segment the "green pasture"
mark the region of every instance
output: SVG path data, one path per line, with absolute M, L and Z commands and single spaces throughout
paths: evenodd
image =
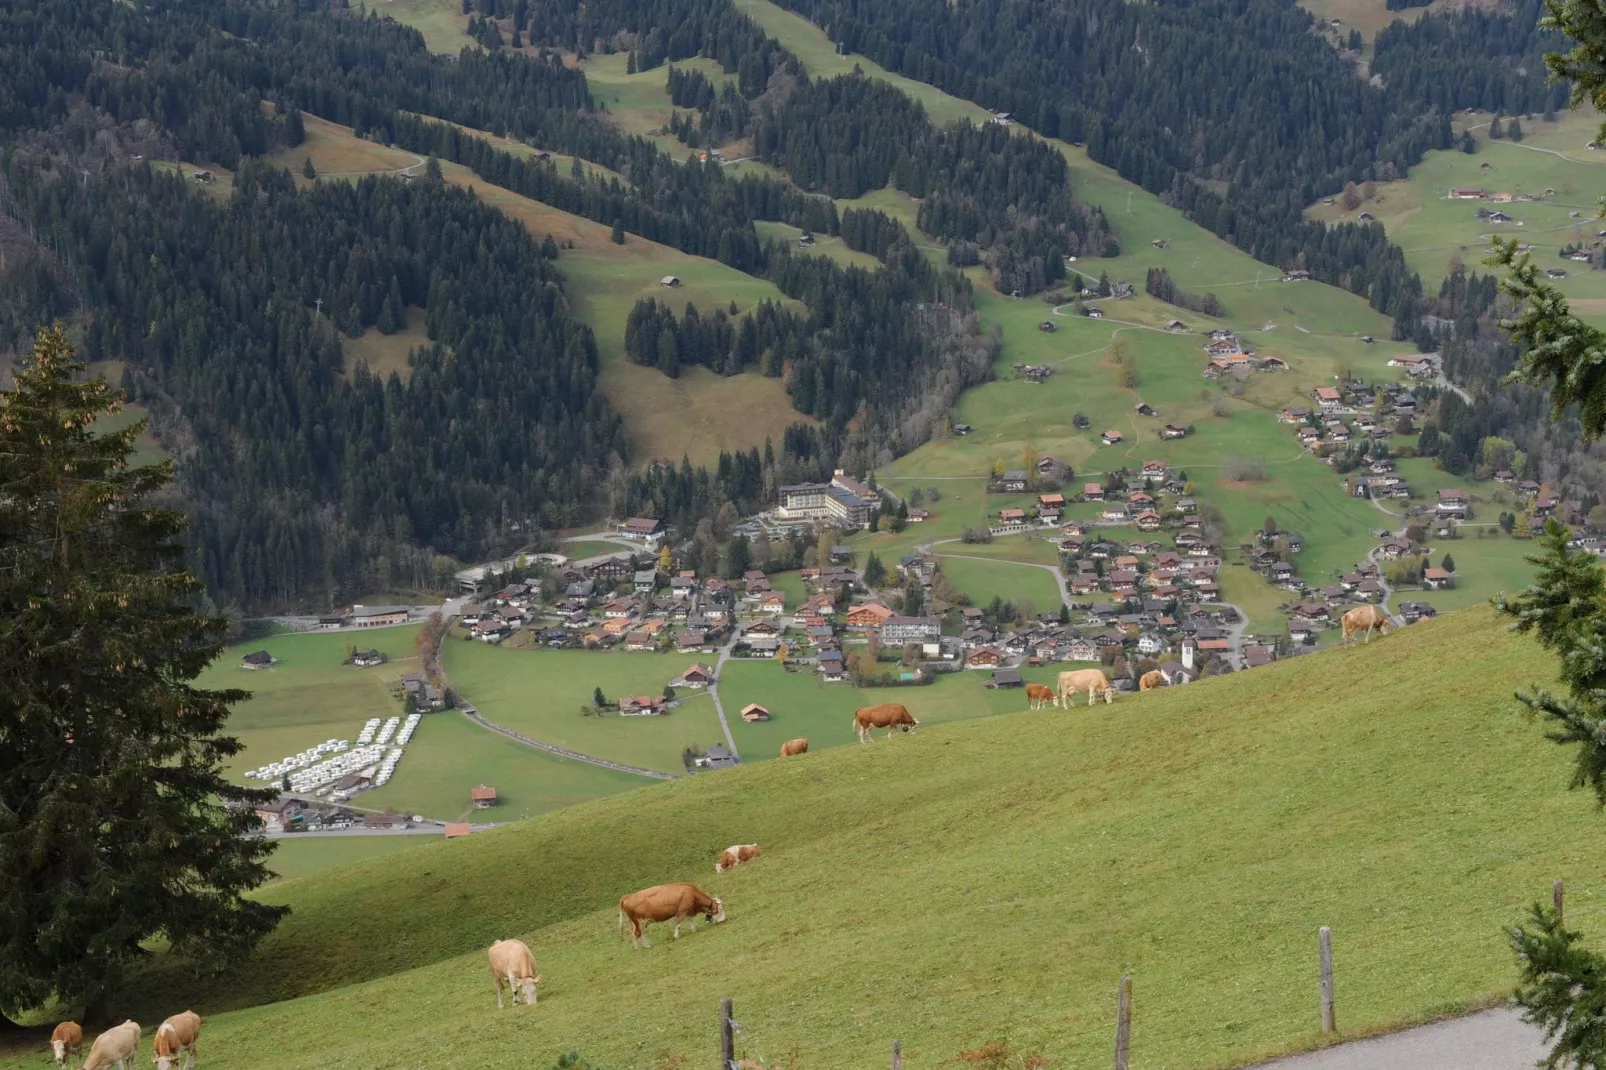
M 732 732 L 745 763 L 777 758 L 781 744 L 796 737 L 808 738 L 811 751 L 858 743 L 852 724 L 856 708 L 892 702 L 903 704 L 921 724 L 915 735 L 935 725 L 1024 710 L 1028 703 L 1023 689 L 991 689 L 983 686 L 991 680 L 991 671 L 975 670 L 939 675 L 934 684 L 891 688 L 858 688 L 846 682 L 827 683 L 811 671 L 789 672 L 773 661 L 735 660 L 728 662 L 719 693 L 732 719 Z M 737 712 L 750 703 L 762 704 L 773 715 L 769 722 L 748 723 L 734 719 Z M 1056 665 L 1022 671 L 1027 680 L 1052 684 L 1058 671 L 1069 666 Z M 911 738 L 898 734 L 890 741 L 895 746 Z M 873 740 L 880 744 L 885 733 L 877 732 Z
M 571 1049 L 608 1066 L 701 1065 L 714 1058 L 717 999 L 735 996 L 742 1056 L 841 1068 L 881 1066 L 891 1037 L 901 1038 L 906 1066 L 934 1070 L 993 1038 L 1070 1068 L 1108 1061 L 1118 977 L 1131 975 L 1142 1007 L 1132 1053 L 1138 1066 L 1229 1067 L 1324 1043 L 1315 1009 L 1316 929 L 1333 930 L 1342 1040 L 1505 999 L 1513 966 L 1502 932 L 1560 876 L 1569 882 L 1568 922 L 1595 945 L 1606 935 L 1606 901 L 1595 881 L 1601 815 L 1587 794 L 1566 789 L 1572 763 L 1533 722 L 1511 715 L 1511 688 L 1554 679 L 1555 661 L 1484 610 L 1465 610 L 1370 643 L 1068 714 L 1055 709 L 922 727 L 915 735 L 846 746 L 848 702 L 765 684 L 761 665 L 751 694 L 779 707 L 763 750 L 814 715 L 835 744 L 804 756 L 654 785 L 473 836 L 327 870 L 262 892 L 294 909 L 244 968 L 205 977 L 155 955 L 114 1006 L 144 1022 L 184 1005 L 206 1015 L 210 1059 L 223 1070 L 417 1066 L 420 1051 L 449 1051 L 455 1068 L 503 1067 L 515 1048 L 538 1066 Z M 667 880 L 692 880 L 723 899 L 730 921 L 673 939 L 660 925 L 648 951 L 618 941 L 618 896 Z M 485 944 L 512 935 L 531 944 L 544 977 L 539 1006 L 498 1012 L 485 970 Z M 711 871 L 720 849 L 742 841 L 761 843 L 764 857 L 723 876 Z M 1411 680 L 1409 701 L 1380 702 L 1377 689 L 1333 687 L 1335 679 Z M 34 1067 L 39 1050 L 7 1040 L 0 1067 Z
M 628 548 L 616 543 L 600 540 L 584 540 L 561 543 L 557 552 L 561 553 L 573 560 L 581 560 L 598 556 L 627 551 Z
M 1018 610 L 1029 603 L 1032 613 L 1057 612 L 1062 604 L 1054 578 L 1046 569 L 1007 560 L 984 560 L 956 555 L 964 553 L 966 546 L 939 547 L 942 571 L 958 590 L 968 595 L 974 604 L 985 606 L 996 596 L 1015 605 Z
M 491 732 L 452 710 L 433 714 L 424 717 L 390 783 L 355 797 L 355 804 L 372 809 L 393 808 L 442 820 L 508 821 L 638 787 L 644 778 L 556 756 Z M 488 812 L 472 812 L 468 796 L 470 789 L 484 783 L 498 789 L 498 806 Z M 481 708 L 483 715 L 500 724 L 491 711 Z
M 422 846 L 430 840 L 426 837 L 395 835 L 337 836 L 315 835 L 292 835 L 278 840 L 268 864 L 280 881 L 293 880 L 336 867 L 391 854 L 401 850 Z
M 661 717 L 588 716 L 580 710 L 591 703 L 594 689 L 600 686 L 611 702 L 623 695 L 660 695 L 666 685 L 697 660 L 713 665 L 714 655 L 498 649 L 475 641 L 451 639 L 445 646 L 442 662 L 451 681 L 487 720 L 540 740 L 594 756 L 677 774 L 684 771 L 680 754 L 692 743 L 704 747 L 724 740 L 710 697 L 696 689 L 678 691 L 683 704 Z
M 797 246 L 795 240 L 802 232 L 786 224 L 762 221 L 757 221 L 753 224 L 762 241 L 776 240 L 790 242 L 796 251 L 813 255 L 825 256 L 846 267 L 861 267 L 872 271 L 881 267 L 881 263 L 872 255 L 850 249 L 840 237 L 830 237 L 823 235 L 815 235 L 815 244 L 807 248 Z
M 373 11 L 418 30 L 423 37 L 427 48 L 432 52 L 455 56 L 465 48 L 482 49 L 480 45 L 466 34 L 467 19 L 459 5 L 448 0 L 382 0 L 371 7 Z
M 294 754 L 333 737 L 354 740 L 367 718 L 400 715 L 404 709 L 391 690 L 402 674 L 415 668 L 414 646 L 419 626 L 401 626 L 358 631 L 291 633 L 258 640 L 230 649 L 198 678 L 198 686 L 209 688 L 240 688 L 252 692 L 252 699 L 234 705 L 228 723 L 228 733 L 239 738 L 246 748 L 227 763 L 227 772 L 237 780 L 245 770 Z M 348 644 L 381 650 L 392 659 L 380 667 L 360 668 L 344 665 Z M 279 661 L 269 669 L 249 670 L 240 667 L 245 653 L 266 649 Z

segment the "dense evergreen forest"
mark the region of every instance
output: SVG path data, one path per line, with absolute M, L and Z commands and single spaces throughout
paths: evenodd
M 436 553 L 472 559 L 585 516 L 597 481 L 624 453 L 622 426 L 595 387 L 597 355 L 590 330 L 570 316 L 556 266 L 524 229 L 467 193 L 434 181 L 326 183 L 298 193 L 288 174 L 247 162 L 235 176 L 237 196 L 225 207 L 193 193 L 180 178 L 142 165 L 85 183 L 47 180 L 12 161 L 5 175 L 11 202 L 32 218 L 49 218 L 48 242 L 73 271 L 89 308 L 82 349 L 88 359 L 126 358 L 125 380 L 135 400 L 171 401 L 182 416 L 189 440 L 179 470 L 204 573 L 220 598 L 281 606 L 305 597 L 331 603 L 401 578 L 423 586 L 438 581 Z M 362 365 L 346 369 L 338 333 L 355 334 L 396 314 L 397 305 L 426 307 L 431 346 L 414 350 L 410 379 L 373 377 Z M 333 323 L 308 313 L 320 297 Z
M 1398 20 L 1380 32 L 1375 41 L 1372 70 L 1383 77 L 1393 96 L 1444 112 L 1472 108 L 1510 114 L 1549 113 L 1566 106 L 1570 87 L 1564 83 L 1550 84 L 1543 56 L 1548 52 L 1567 52 L 1568 41 L 1558 32 L 1541 28 L 1539 22 L 1545 11 L 1542 0 L 1519 0 L 1493 11 L 1470 7 L 1429 15 L 1411 24 Z

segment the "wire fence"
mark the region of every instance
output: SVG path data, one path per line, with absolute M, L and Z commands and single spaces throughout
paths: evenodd
M 1148 1005 L 1149 1032 L 1173 1056 L 1177 1049 L 1204 1054 L 1198 1062 L 1214 1064 L 1233 1057 L 1254 1058 L 1261 1051 L 1284 1049 L 1303 1041 L 1331 1038 L 1344 1027 L 1344 979 L 1389 977 L 1401 980 L 1394 995 L 1401 1005 L 1379 1009 L 1371 999 L 1365 1014 L 1366 1024 L 1405 1020 L 1421 1012 L 1425 1001 L 1411 998 L 1407 964 L 1398 961 L 1396 938 L 1454 923 L 1441 917 L 1370 931 L 1346 948 L 1341 934 L 1324 925 L 1311 934 L 1309 989 L 1293 988 L 1283 976 L 1246 984 L 1202 977 L 1191 991 L 1210 1003 L 1215 1023 L 1207 1028 L 1176 1028 L 1177 1018 L 1197 1018 L 1197 1007 Z M 1055 1052 L 1019 1051 L 1000 1041 L 979 1045 L 976 1051 L 921 1057 L 919 1066 L 967 1066 L 977 1070 L 1033 1070 L 1112 1066 L 1114 1070 L 1130 1070 L 1135 1059 L 1153 1066 L 1155 1060 L 1143 1060 L 1144 1007 L 1133 991 L 1142 978 L 1136 971 L 1113 979 L 1110 1008 L 1083 1027 L 1054 1032 Z M 720 1070 L 804 1070 L 805 1060 L 795 1045 L 785 1047 L 735 1018 L 732 998 L 720 1001 L 719 1018 Z M 903 1038 L 888 1038 L 882 1055 L 855 1059 L 855 1065 L 889 1065 L 895 1070 L 904 1068 Z M 1254 1025 L 1265 1038 L 1234 1051 L 1220 1051 L 1224 1034 L 1246 1035 Z M 1552 885 L 1552 905 L 1559 918 L 1564 912 L 1564 884 L 1559 878 Z M 1442 1004 L 1440 1014 L 1474 1009 Z M 1251 1020 L 1236 1012 L 1246 1008 L 1258 1010 Z M 1232 1009 L 1218 1011 L 1225 1001 Z

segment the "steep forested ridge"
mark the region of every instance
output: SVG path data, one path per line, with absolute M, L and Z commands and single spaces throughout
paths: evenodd
M 595 388 L 597 352 L 589 329 L 569 316 L 558 271 L 525 230 L 465 192 L 436 183 L 369 179 L 297 192 L 287 174 L 248 163 L 236 176 L 236 197 L 225 207 L 192 193 L 180 178 L 141 165 L 89 183 L 51 181 L 13 162 L 6 176 L 12 203 L 30 218 L 49 219 L 47 240 L 74 269 L 88 307 L 85 355 L 126 359 L 133 396 L 173 399 L 194 443 L 179 467 L 205 574 L 219 594 L 254 604 L 283 604 L 312 595 L 334 601 L 397 575 L 420 584 L 435 582 L 433 551 L 473 558 L 544 527 L 577 522 L 596 480 L 625 448 L 619 422 Z M 359 366 L 348 382 L 337 331 L 307 313 L 319 297 L 340 329 L 355 334 L 405 305 L 425 306 L 433 345 L 416 351 L 411 378 L 378 380 Z

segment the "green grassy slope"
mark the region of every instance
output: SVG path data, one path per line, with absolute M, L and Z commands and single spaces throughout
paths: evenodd
M 444 842 L 292 881 L 263 893 L 295 909 L 246 970 L 203 980 L 153 966 L 126 1006 L 148 1019 L 189 1004 L 208 1016 L 209 1063 L 216 1068 L 420 1065 L 425 1051 L 458 1068 L 505 1066 L 514 1047 L 535 1066 L 572 1047 L 612 1067 L 649 1067 L 660 1050 L 702 1064 L 713 1057 L 715 1001 L 734 996 L 748 1054 L 826 1067 L 882 1066 L 889 1037 L 902 1037 L 907 1066 L 936 1068 L 976 1041 L 1003 1035 L 1068 1067 L 1106 1061 L 1117 977 L 1131 972 L 1138 995 L 1134 1048 L 1145 1067 L 1217 1067 L 1317 1042 L 1316 927 L 1333 927 L 1343 1027 L 1353 1033 L 1422 1018 L 1507 992 L 1513 969 L 1500 930 L 1557 876 L 1573 879 L 1568 920 L 1593 936 L 1606 929 L 1606 904 L 1587 878 L 1598 872 L 1601 817 L 1586 796 L 1566 791 L 1567 760 L 1532 723 L 1511 715 L 1511 689 L 1552 673 L 1550 659 L 1481 610 L 1466 611 L 1370 644 L 1069 714 L 1056 710 L 925 728 L 916 735 L 652 786 L 456 842 Z M 726 898 L 730 923 L 636 952 L 615 937 L 615 897 L 642 885 L 687 878 Z M 497 1013 L 480 948 L 515 933 L 531 943 L 546 979 L 538 1008 Z M 716 878 L 711 862 L 724 845 L 749 840 L 765 846 L 759 862 Z M 0 1067 L 34 1065 L 31 1052 L 0 1060 Z

